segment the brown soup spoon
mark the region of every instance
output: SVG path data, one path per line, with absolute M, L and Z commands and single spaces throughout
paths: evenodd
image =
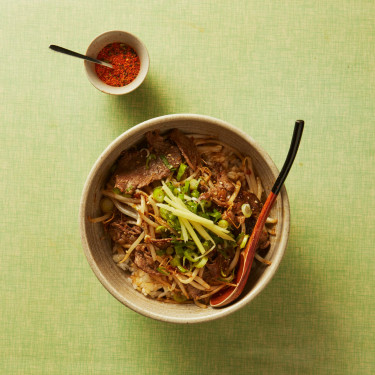
M 304 120 L 297 120 L 295 124 L 294 131 L 288 154 L 281 171 L 267 198 L 267 199 L 261 211 L 246 247 L 240 255 L 239 265 L 235 282 L 236 286 L 229 286 L 226 288 L 213 295 L 210 300 L 210 305 L 213 307 L 223 307 L 236 300 L 242 292 L 246 284 L 255 254 L 261 233 L 265 224 L 267 218 L 281 188 L 291 168 L 298 150 L 304 127 Z

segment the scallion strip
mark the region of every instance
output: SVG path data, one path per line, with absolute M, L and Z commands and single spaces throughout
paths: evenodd
M 246 245 L 249 238 L 249 236 L 247 233 L 243 238 L 241 242 L 240 247 L 241 249 L 245 248 Z
M 186 164 L 182 163 L 181 163 L 178 170 L 176 179 L 178 180 L 176 181 L 180 181 L 182 177 L 186 170 L 187 166 Z
M 208 260 L 208 258 L 209 257 L 205 256 L 203 258 L 193 265 L 197 268 L 201 268 L 204 267 Z
M 167 158 L 165 157 L 167 156 L 161 155 L 160 154 L 160 158 L 168 169 L 173 170 L 175 169 L 169 162 Z
M 252 211 L 250 205 L 251 204 L 245 203 L 241 206 L 241 210 L 243 214 L 246 217 L 244 218 L 248 218 L 251 217 L 252 213 Z
M 149 169 L 149 164 L 151 160 L 156 159 L 156 155 L 154 154 L 149 154 L 146 159 L 146 169 Z

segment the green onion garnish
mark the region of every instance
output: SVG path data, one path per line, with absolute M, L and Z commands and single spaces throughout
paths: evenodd
M 158 187 L 154 189 L 153 193 L 153 197 L 157 202 L 162 203 L 164 199 L 165 195 L 165 194 L 162 188 L 160 187 Z
M 149 164 L 151 160 L 156 159 L 156 155 L 154 154 L 149 154 L 146 159 L 146 169 L 149 169 Z
M 250 205 L 251 204 L 246 203 L 241 206 L 241 210 L 243 214 L 246 217 L 244 218 L 248 218 L 251 217 L 252 213 L 252 211 Z
M 174 171 L 175 169 L 169 162 L 167 158 L 163 155 L 160 155 L 161 160 L 162 160 L 165 165 L 169 170 Z
M 181 163 L 178 170 L 176 179 L 178 180 L 176 181 L 180 181 L 183 175 L 184 174 L 187 167 L 187 165 L 183 163 Z
M 249 237 L 250 236 L 246 234 L 246 236 L 245 234 L 240 245 L 241 250 L 242 249 L 245 248 L 246 245 Z

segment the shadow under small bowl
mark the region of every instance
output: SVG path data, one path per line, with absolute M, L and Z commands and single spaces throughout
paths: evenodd
M 123 43 L 133 48 L 139 57 L 140 59 L 140 71 L 136 78 L 130 84 L 120 87 L 116 87 L 108 85 L 98 78 L 95 68 L 96 64 L 86 61 L 84 63 L 88 78 L 94 87 L 105 93 L 115 95 L 122 95 L 130 93 L 140 86 L 146 77 L 148 72 L 150 61 L 148 52 L 144 44 L 133 34 L 123 31 L 108 31 L 98 36 L 92 41 L 87 50 L 86 55 L 90 57 L 96 58 L 102 49 L 109 44 L 118 42 Z
M 87 217 L 97 217 L 101 215 L 99 204 L 101 197 L 101 191 L 108 180 L 111 167 L 120 155 L 122 151 L 135 145 L 144 139 L 144 134 L 149 131 L 158 130 L 162 133 L 175 127 L 188 134 L 198 134 L 210 137 L 213 136 L 252 158 L 254 168 L 261 179 L 266 193 L 270 191 L 279 173 L 269 155 L 250 137 L 242 131 L 223 121 L 207 116 L 188 114 L 162 116 L 149 120 L 138 125 L 125 132 L 112 142 L 100 156 L 92 168 L 87 179 L 83 190 L 80 207 L 80 229 L 83 248 L 89 264 L 103 286 L 118 300 L 131 309 L 147 317 L 162 321 L 177 323 L 194 323 L 210 321 L 230 314 L 240 309 L 254 299 L 265 287 L 269 283 L 276 271 L 282 259 L 288 241 L 290 216 L 288 199 L 285 187 L 282 188 L 270 215 L 278 220 L 276 227 L 276 236 L 270 236 L 271 246 L 266 257 L 273 264 L 265 266 L 256 261 L 244 290 L 240 297 L 233 303 L 225 307 L 216 309 L 209 307 L 205 309 L 200 308 L 193 304 L 173 304 L 160 302 L 146 297 L 141 293 L 135 290 L 128 279 L 129 275 L 117 266 L 112 258 L 112 251 L 111 240 L 105 232 L 101 223 L 92 224 Z

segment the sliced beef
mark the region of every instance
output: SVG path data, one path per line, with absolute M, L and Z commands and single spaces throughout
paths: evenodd
M 206 265 L 204 271 L 203 277 L 208 283 L 213 280 L 217 280 L 220 276 L 221 278 L 220 270 L 220 266 L 219 262 L 214 262 L 212 263 L 206 263 Z
M 254 193 L 249 193 L 248 202 L 249 203 L 252 210 L 252 213 L 257 219 L 262 209 L 263 205 Z
M 169 136 L 171 140 L 175 142 L 185 159 L 189 166 L 194 170 L 195 170 L 200 162 L 200 155 L 193 141 L 182 133 L 182 132 L 177 129 L 174 129 Z
M 212 174 L 214 182 L 214 186 L 210 187 L 206 186 L 207 191 L 206 191 L 199 197 L 202 199 L 212 201 L 221 207 L 229 207 L 227 202 L 230 196 L 234 191 L 235 187 L 232 181 L 227 177 L 227 173 L 222 168 L 220 164 L 214 163 L 213 165 Z
M 145 241 L 147 243 L 151 243 L 160 249 L 165 249 L 170 246 L 171 243 L 173 239 L 171 238 L 159 238 L 161 239 L 152 238 L 148 237 Z
M 167 140 L 160 136 L 158 132 L 147 132 L 146 138 L 152 153 L 155 155 L 155 158 L 150 158 L 146 166 L 147 154 L 144 150 L 136 151 L 125 151 L 118 161 L 117 167 L 114 173 L 115 187 L 122 192 L 133 193 L 136 188 L 141 188 L 148 185 L 154 181 L 160 180 L 167 177 L 171 172 L 169 168 L 177 168 L 181 162 L 181 155 L 177 147 L 173 145 Z M 163 158 L 167 159 L 169 166 L 167 164 Z
M 137 226 L 131 226 L 122 220 L 121 214 L 114 219 L 110 222 L 108 226 L 108 230 L 109 234 L 113 241 L 121 245 L 127 244 L 131 244 L 138 238 L 141 233 L 141 228 Z
M 210 188 L 207 192 L 203 193 L 200 195 L 200 199 L 203 200 L 212 201 L 219 206 L 224 208 L 228 207 L 227 198 L 227 193 L 226 189 L 213 187 L 214 188 Z
M 206 264 L 203 276 L 204 280 L 206 280 L 209 284 L 217 282 L 219 278 L 222 278 L 221 271 L 226 272 L 224 271 L 228 268 L 231 261 L 231 257 L 225 258 L 222 254 L 218 254 L 216 258 L 214 260 L 207 263 Z M 228 250 L 228 254 L 230 254 L 230 256 L 234 256 L 234 252 L 230 250 Z
M 145 246 L 140 245 L 135 249 L 134 254 L 134 264 L 139 268 L 145 272 L 151 275 L 160 276 L 160 273 L 156 270 L 157 268 L 157 264 L 153 261 L 152 257 L 147 250 Z
M 234 202 L 232 209 L 235 214 L 242 214 L 241 208 L 243 204 L 247 203 L 250 205 L 252 212 L 252 216 L 256 218 L 258 218 L 259 215 L 263 206 L 255 194 L 245 191 L 241 189 L 239 193 Z
M 117 167 L 114 173 L 115 185 L 120 191 L 128 193 L 132 193 L 136 188 L 144 186 L 151 182 L 150 179 L 149 170 L 146 169 L 146 152 L 140 151 L 125 151 L 122 155 L 118 161 Z
M 155 154 L 159 160 L 163 160 L 159 157 L 165 157 L 168 161 L 171 167 L 176 168 L 181 164 L 181 154 L 178 148 L 170 142 L 167 138 L 163 138 L 158 131 L 154 131 L 146 133 L 146 139 L 148 143 L 151 152 Z M 169 168 L 166 166 L 167 170 Z
M 218 174 L 216 178 L 216 186 L 218 186 L 220 188 L 225 189 L 228 193 L 232 194 L 234 192 L 235 188 L 235 187 L 232 181 L 227 177 L 227 173 L 225 171 L 221 170 Z
M 192 299 L 194 299 L 208 292 L 204 291 L 198 289 L 194 287 L 189 284 L 188 284 L 184 286 L 186 287 L 187 292 Z

